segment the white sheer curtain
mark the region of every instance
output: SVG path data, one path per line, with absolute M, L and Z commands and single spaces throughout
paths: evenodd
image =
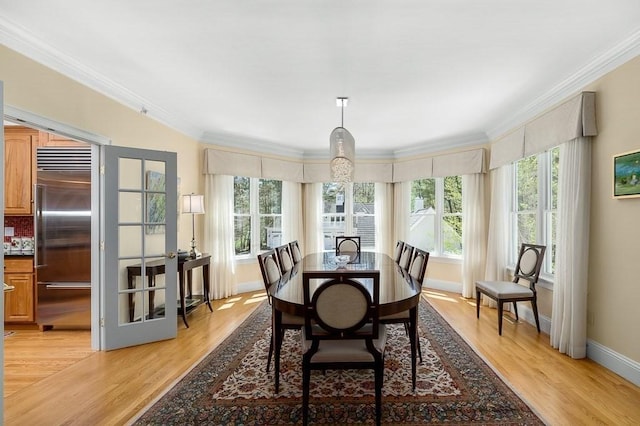
M 376 251 L 392 255 L 396 244 L 393 240 L 393 224 L 394 206 L 393 183 L 375 183 L 375 202 L 374 206 L 375 214 L 375 229 Z
M 484 274 L 486 258 L 486 240 L 485 197 L 485 175 L 481 173 L 462 175 L 462 191 L 463 195 L 462 204 L 463 217 L 462 221 L 463 225 L 462 236 L 463 243 L 462 286 L 462 296 L 468 298 L 475 297 L 475 282 L 484 278 Z
M 407 181 L 394 184 L 394 204 L 395 208 L 394 215 L 394 229 L 395 241 L 392 240 L 394 247 L 397 240 L 407 241 L 408 237 L 409 226 L 408 224 L 410 213 L 411 181 Z
M 205 188 L 206 212 L 204 245 L 211 256 L 211 295 L 213 299 L 225 298 L 237 294 L 237 288 L 235 270 L 234 225 L 233 211 L 234 193 L 234 180 L 233 176 L 205 174 Z
M 282 243 L 298 240 L 302 254 L 304 254 L 304 241 L 301 241 L 303 235 L 302 202 L 302 184 L 296 182 L 282 181 Z
M 506 269 L 509 256 L 509 214 L 511 187 L 511 165 L 504 165 L 491 171 L 491 200 L 490 215 L 488 235 L 485 274 L 484 279 L 488 281 L 502 281 L 507 279 L 506 274 Z M 493 300 L 484 297 L 483 302 L 495 308 L 496 304 Z
M 304 254 L 319 252 L 323 252 L 323 248 L 322 215 L 322 183 L 307 183 L 303 185 L 303 195 L 304 201 L 303 208 L 304 222 L 303 226 L 304 232 L 304 245 L 305 249 Z
M 557 249 L 550 338 L 552 346 L 574 358 L 586 358 L 587 326 L 586 322 L 589 244 L 591 148 L 590 138 L 578 138 L 561 145 L 558 188 Z M 551 255 L 550 246 L 547 255 Z

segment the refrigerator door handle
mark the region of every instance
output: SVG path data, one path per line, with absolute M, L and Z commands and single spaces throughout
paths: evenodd
M 43 224 L 43 213 L 42 208 L 43 204 L 42 199 L 44 191 L 44 185 L 38 184 L 34 184 L 34 233 L 35 237 L 34 246 L 34 267 L 37 268 L 42 267 L 47 265 L 40 263 L 41 258 L 40 254 L 44 240 L 42 233 L 44 229 Z

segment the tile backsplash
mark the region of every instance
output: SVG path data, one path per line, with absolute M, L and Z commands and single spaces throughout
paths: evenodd
M 14 227 L 14 237 L 34 237 L 34 225 L 32 216 L 5 216 L 4 221 L 4 227 Z M 11 237 L 4 236 L 4 242 L 11 242 Z

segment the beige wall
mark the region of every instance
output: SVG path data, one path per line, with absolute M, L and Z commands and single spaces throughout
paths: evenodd
M 640 227 L 638 223 L 640 216 L 640 199 L 612 199 L 612 158 L 614 154 L 640 149 L 640 57 L 636 57 L 586 88 L 596 92 L 596 109 L 599 135 L 593 140 L 592 163 L 592 184 L 588 302 L 588 337 L 609 348 L 635 361 L 640 362 Z

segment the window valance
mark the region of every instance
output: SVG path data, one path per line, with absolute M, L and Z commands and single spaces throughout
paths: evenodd
M 490 168 L 493 169 L 544 151 L 568 141 L 581 137 L 597 135 L 595 112 L 595 92 L 584 92 L 572 98 L 528 123 L 507 136 L 493 143 L 491 147 L 491 155 Z
M 329 161 L 309 162 L 269 158 L 251 154 L 238 153 L 214 149 L 204 149 L 204 174 L 212 174 L 253 177 L 305 183 L 330 182 Z M 485 171 L 484 148 L 444 155 L 411 160 L 382 163 L 356 163 L 354 182 L 368 182 L 387 183 L 407 181 L 435 176 L 445 176 L 481 173 Z

